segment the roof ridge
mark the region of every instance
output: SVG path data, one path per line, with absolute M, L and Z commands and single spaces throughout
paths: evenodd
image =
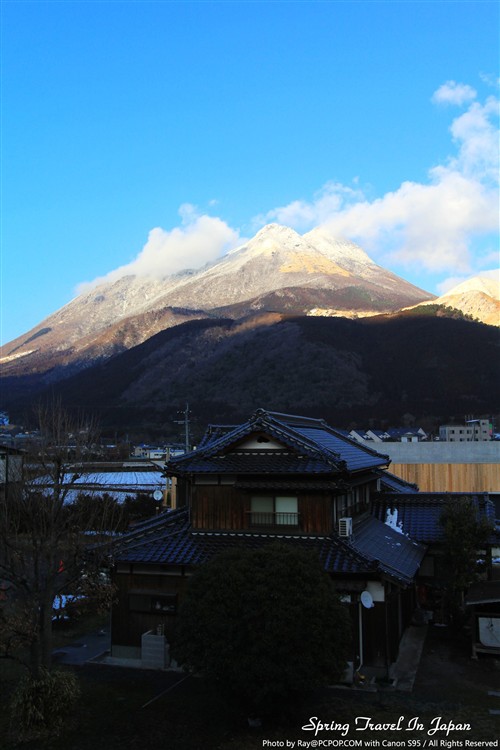
M 338 469 L 344 467 L 345 463 L 338 454 L 318 444 L 312 439 L 302 434 L 286 423 L 276 418 L 272 414 L 259 409 L 245 422 L 198 450 L 173 459 L 167 463 L 173 466 L 180 466 L 195 453 L 208 457 L 212 457 L 236 440 L 249 434 L 257 428 L 261 427 L 267 430 L 274 436 L 282 440 L 292 447 L 305 450 L 308 455 L 315 458 L 319 458 L 332 464 Z M 316 419 L 315 424 L 321 424 Z
M 241 537 L 262 538 L 291 539 L 298 540 L 296 539 L 304 540 L 304 539 L 316 541 L 316 540 L 323 541 L 330 538 L 330 535 L 324 534 L 320 535 L 310 534 L 303 534 L 263 533 L 241 530 L 223 530 L 219 531 L 215 530 L 210 530 L 206 531 L 202 530 L 195 530 L 191 529 L 190 534 L 197 537 L 209 536 L 212 537 Z
M 301 415 L 291 415 L 289 414 L 271 411 L 258 410 L 254 413 L 256 414 L 260 412 L 287 424 L 296 426 L 299 424 L 307 425 L 311 424 L 324 426 L 327 424 L 324 419 L 303 416 Z

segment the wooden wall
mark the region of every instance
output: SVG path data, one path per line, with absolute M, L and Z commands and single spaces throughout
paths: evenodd
M 420 490 L 424 492 L 483 492 L 500 493 L 500 464 L 470 463 L 459 464 L 455 463 L 441 464 L 436 463 L 418 464 L 401 464 L 391 463 L 389 470 L 396 475 L 409 482 L 417 484 Z
M 248 530 L 250 505 L 252 493 L 245 491 L 239 491 L 233 486 L 207 486 L 196 486 L 193 493 L 191 515 L 193 529 L 218 530 Z M 332 505 L 334 501 L 329 494 L 313 493 L 309 494 L 301 493 L 298 498 L 299 525 L 296 532 L 315 534 L 329 534 L 332 530 Z M 290 533 L 289 526 L 286 533 Z

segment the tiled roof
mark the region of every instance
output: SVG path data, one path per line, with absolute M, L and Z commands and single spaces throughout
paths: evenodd
M 225 425 L 211 424 L 208 425 L 204 434 L 197 447 L 198 451 L 199 450 L 206 447 L 210 444 L 214 442 L 225 435 L 229 432 L 233 431 L 237 426 L 235 425 Z
M 195 455 L 183 464 L 183 471 L 194 471 L 202 473 L 261 474 L 332 474 L 332 465 L 318 457 L 313 457 L 306 455 L 298 455 L 288 451 L 258 450 L 248 450 L 234 451 L 225 454 L 209 455 Z
M 158 515 L 135 524 L 133 528 L 127 533 L 122 535 L 113 545 L 113 555 L 121 554 L 126 550 L 138 550 L 137 554 L 140 556 L 143 554 L 139 551 L 142 547 L 167 537 L 171 534 L 177 534 L 181 529 L 189 527 L 187 509 L 176 509 L 162 512 Z
M 363 554 L 370 559 L 377 559 L 381 568 L 388 574 L 401 579 L 408 583 L 413 579 L 418 570 L 426 551 L 426 547 L 367 514 L 354 521 L 353 530 L 353 545 Z
M 347 470 L 351 472 L 363 469 L 387 465 L 390 461 L 389 456 L 379 453 L 370 447 L 362 446 L 342 431 L 332 428 L 323 420 L 272 412 L 268 412 L 268 417 L 276 421 L 285 424 L 306 439 L 311 441 L 322 449 L 336 455 L 345 463 Z
M 410 483 L 395 475 L 388 471 L 378 471 L 377 473 L 380 480 L 381 486 L 384 491 L 392 491 L 400 493 L 413 493 L 418 492 L 418 487 L 416 484 Z
M 330 427 L 322 420 L 257 410 L 247 422 L 237 426 L 210 426 L 198 449 L 186 455 L 172 459 L 167 466 L 167 473 L 174 475 L 196 472 L 205 473 L 317 473 L 329 474 L 344 472 L 350 473 L 385 466 L 390 462 L 388 457 L 358 443 Z M 260 450 L 238 450 L 238 444 L 255 433 L 266 433 L 284 447 L 282 451 Z
M 371 428 L 367 430 L 366 434 L 369 435 L 373 435 L 377 437 L 381 440 L 383 440 L 387 438 L 388 437 L 388 433 L 384 430 L 383 430 Z
M 121 503 L 129 496 L 139 493 L 145 493 L 152 494 L 155 490 L 165 491 L 165 479 L 163 471 L 155 468 L 150 470 L 134 471 L 130 470 L 110 471 L 104 471 L 100 473 L 83 471 L 81 475 L 77 474 L 66 473 L 62 479 L 62 483 L 65 489 L 65 503 L 75 502 L 81 494 L 106 495 Z M 52 478 L 48 475 L 36 477 L 32 483 L 40 487 L 45 495 L 52 493 L 53 483 Z
M 380 493 L 372 503 L 372 515 L 382 522 L 386 521 L 388 511 L 396 511 L 398 524 L 404 533 L 413 539 L 427 544 L 441 541 L 443 537 L 443 529 L 440 523 L 441 514 L 446 501 L 451 498 L 472 497 L 478 508 L 479 516 L 486 518 L 494 526 L 494 507 L 486 494 L 454 493 Z
M 337 432 L 326 424 L 322 429 L 310 428 L 306 427 L 302 428 L 296 428 L 298 433 L 313 441 L 323 449 L 338 455 L 345 464 L 348 471 L 352 472 L 369 468 L 378 467 L 389 464 L 389 458 L 371 449 L 361 445 L 357 442 Z
M 406 435 L 419 436 L 421 435 L 420 428 L 416 427 L 393 427 L 387 429 L 388 435 L 392 438 L 400 438 Z
M 276 534 L 258 534 L 246 532 L 195 532 L 190 529 L 187 509 L 164 513 L 150 522 L 145 522 L 114 544 L 114 561 L 147 564 L 182 565 L 195 566 L 206 562 L 219 552 L 233 547 L 261 548 L 273 542 L 285 542 L 317 553 L 324 570 L 335 575 L 372 576 L 378 573 L 386 575 L 394 580 L 404 584 L 410 583 L 417 568 L 415 561 L 423 556 L 423 547 L 399 539 L 399 535 L 371 518 L 361 533 L 357 534 L 347 541 L 336 536 L 307 536 Z M 375 534 L 377 526 L 385 529 L 389 538 L 394 535 L 393 545 L 395 549 L 376 550 L 374 545 L 379 544 L 379 537 Z M 411 544 L 413 555 L 408 552 Z M 385 547 L 391 546 L 385 541 Z M 399 543 L 402 549 L 397 549 Z

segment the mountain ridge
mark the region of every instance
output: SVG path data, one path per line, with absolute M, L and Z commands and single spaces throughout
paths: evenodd
M 401 419 L 403 410 L 417 415 L 492 412 L 500 408 L 495 399 L 498 370 L 498 329 L 468 320 L 481 301 L 485 312 L 496 310 L 495 287 L 472 280 L 438 299 L 377 265 L 356 243 L 334 238 L 322 227 L 302 235 L 287 227 L 271 224 L 220 259 L 197 270 L 186 270 L 158 280 L 130 275 L 88 289 L 34 328 L 2 348 L 1 409 L 18 414 L 35 399 L 57 394 L 71 407 L 99 412 L 107 424 L 118 429 L 139 422 L 158 430 L 172 404 L 182 405 L 187 399 L 203 418 L 223 420 L 253 409 L 258 402 L 282 411 L 302 411 L 343 423 L 364 417 Z M 448 309 L 464 307 L 466 298 L 473 306 L 459 312 Z
M 164 328 L 188 319 L 221 315 L 239 316 L 274 307 L 283 312 L 306 314 L 318 307 L 318 299 L 324 308 L 350 314 L 374 314 L 394 311 L 406 305 L 432 298 L 429 294 L 374 263 L 360 247 L 349 241 L 333 238 L 324 230 L 314 230 L 302 236 L 290 228 L 271 223 L 260 230 L 254 237 L 216 261 L 196 271 L 187 271 L 159 279 L 128 275 L 87 290 L 22 336 L 3 346 L 0 353 L 3 370 L 9 375 L 47 371 L 59 367 L 61 376 L 139 343 Z M 184 310 L 184 317 L 177 314 L 174 310 Z
M 414 307 L 424 307 L 432 304 L 452 308 L 460 311 L 466 315 L 488 325 L 500 326 L 500 269 L 495 271 L 487 272 L 488 275 L 479 274 L 460 283 L 432 301 L 425 301 Z
M 431 307 L 425 316 L 414 310 L 403 314 L 375 316 L 358 320 L 260 313 L 237 320 L 228 318 L 191 320 L 161 331 L 142 343 L 37 391 L 31 376 L 6 379 L 13 415 L 28 406 L 27 392 L 33 402 L 48 394 L 60 397 L 66 406 L 97 415 L 106 429 L 121 430 L 138 429 L 156 433 L 175 418 L 175 412 L 187 402 L 200 421 L 222 421 L 238 418 L 259 404 L 269 404 L 276 410 L 292 413 L 301 412 L 331 420 L 340 426 L 356 421 L 366 424 L 369 419 L 401 423 L 406 417 L 428 422 L 465 414 L 499 414 L 500 407 L 497 383 L 500 378 L 498 333 L 496 328 L 458 318 L 437 317 Z

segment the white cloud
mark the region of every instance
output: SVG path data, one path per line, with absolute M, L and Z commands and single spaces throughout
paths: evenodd
M 310 227 L 322 223 L 333 235 L 358 241 L 370 255 L 385 263 L 394 263 L 430 272 L 469 273 L 478 266 L 480 259 L 472 257 L 472 247 L 476 238 L 498 232 L 499 218 L 498 173 L 499 166 L 498 119 L 499 101 L 491 96 L 483 103 L 473 101 L 465 112 L 453 120 L 450 131 L 457 151 L 445 163 L 431 168 L 426 183 L 404 182 L 396 190 L 370 202 L 360 191 L 335 184 L 328 185 L 310 202 L 296 201 L 268 212 L 265 218 L 285 222 L 297 229 L 309 221 Z M 449 83 L 439 89 L 441 101 L 445 98 L 465 101 L 466 95 L 471 99 L 474 89 Z
M 368 252 L 410 265 L 420 264 L 429 271 L 442 271 L 450 268 L 466 272 L 470 267 L 469 240 L 472 235 L 494 230 L 498 223 L 498 200 L 493 191 L 487 189 L 478 182 L 466 178 L 458 172 L 444 171 L 434 184 L 404 183 L 398 190 L 372 202 L 361 202 L 338 213 L 326 223 L 332 233 L 352 238 L 360 242 Z
M 454 81 L 448 81 L 437 89 L 433 94 L 432 101 L 439 104 L 462 105 L 471 102 L 476 98 L 477 94 L 474 88 L 466 84 L 458 83 Z
M 453 121 L 450 129 L 454 141 L 459 149 L 457 156 L 449 160 L 448 169 L 454 169 L 469 177 L 490 180 L 494 183 L 498 183 L 499 154 L 498 127 L 495 123 L 499 115 L 499 100 L 491 95 L 482 106 L 479 102 L 472 103 L 468 110 Z
M 149 233 L 148 240 L 136 258 L 131 262 L 112 271 L 104 276 L 80 285 L 79 292 L 85 291 L 102 283 L 115 281 L 124 276 L 131 275 L 161 279 L 186 269 L 199 268 L 219 257 L 239 243 L 239 233 L 219 218 L 206 215 L 199 215 L 195 207 L 190 204 L 183 204 L 180 208 L 181 226 L 167 231 L 159 227 L 153 228 Z
M 259 227 L 268 222 L 277 222 L 293 228 L 297 231 L 306 231 L 311 228 L 325 223 L 330 217 L 347 205 L 363 199 L 363 194 L 361 190 L 352 188 L 333 182 L 329 182 L 315 194 L 313 201 L 296 200 L 287 205 L 276 208 L 255 218 L 253 223 Z M 356 185 L 356 179 L 352 181 Z
M 355 177 L 350 186 L 329 182 L 309 200 L 299 199 L 255 217 L 253 223 L 255 230 L 269 222 L 277 221 L 301 232 L 323 224 L 333 235 L 358 241 L 374 259 L 386 265 L 452 276 L 472 274 L 482 267 L 496 265 L 494 258 L 499 249 L 492 243 L 498 240 L 499 207 L 498 180 L 499 175 L 498 98 L 490 96 L 483 102 L 478 101 L 476 91 L 470 86 L 449 81 L 439 88 L 432 97 L 435 102 L 469 106 L 451 122 L 450 131 L 455 151 L 445 162 L 429 169 L 427 181 L 421 183 L 406 181 L 394 190 L 375 200 L 368 200 Z M 133 261 L 80 288 L 116 280 L 130 274 L 160 279 L 187 268 L 199 268 L 241 244 L 240 234 L 220 218 L 201 214 L 189 203 L 179 208 L 181 225 L 167 231 L 159 227 L 151 230 L 146 244 Z M 484 239 L 491 241 L 488 250 L 484 250 Z M 476 241 L 483 243 L 480 251 Z
M 489 87 L 494 89 L 498 89 L 500 85 L 500 78 L 490 73 L 486 73 L 482 72 L 484 73 L 480 73 L 480 78 L 484 84 L 485 84 Z

